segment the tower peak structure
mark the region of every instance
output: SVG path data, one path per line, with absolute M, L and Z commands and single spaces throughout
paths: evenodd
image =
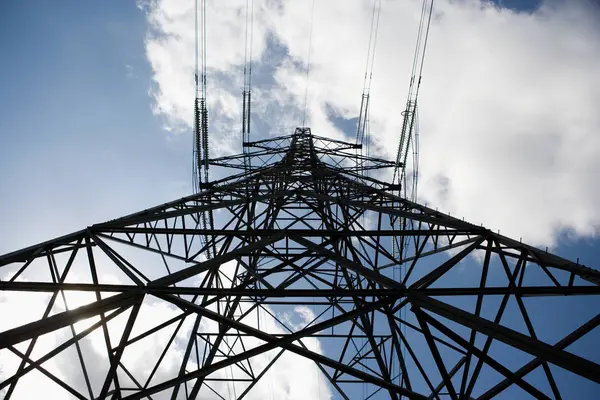
M 575 387 L 595 387 L 600 381 L 599 355 L 578 345 L 597 341 L 600 316 L 589 301 L 600 296 L 600 272 L 399 197 L 397 186 L 375 178 L 372 171 L 396 167 L 396 163 L 362 154 L 360 145 L 313 135 L 309 128 L 297 128 L 293 134 L 245 143 L 243 154 L 210 159 L 210 166 L 232 169 L 230 176 L 206 183 L 199 193 L 20 250 L 0 257 L 0 293 L 6 297 L 31 293 L 39 309 L 0 334 L 0 392 L 5 399 L 19 399 L 20 388 L 39 379 L 56 386 L 67 399 L 240 399 L 285 398 L 289 393 L 275 391 L 284 365 L 309 365 L 314 373 L 304 377 L 305 385 L 316 385 L 313 395 L 338 399 L 486 399 L 504 395 L 516 398 L 566 398 Z

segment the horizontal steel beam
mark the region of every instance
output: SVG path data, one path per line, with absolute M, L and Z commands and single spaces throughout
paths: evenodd
M 294 236 L 315 237 L 378 237 L 429 236 L 464 236 L 469 235 L 476 236 L 482 233 L 466 229 L 430 229 L 412 230 L 410 229 L 400 230 L 334 230 L 316 229 L 289 229 L 284 232 L 286 236 L 290 237 Z M 111 227 L 104 230 L 104 232 L 116 233 L 143 234 L 153 234 L 192 235 L 196 234 L 222 236 L 245 237 L 266 237 L 282 233 L 282 230 L 264 229 L 241 230 L 209 229 L 176 228 L 146 227 Z M 320 220 L 319 217 L 314 220 Z
M 414 294 L 422 294 L 428 296 L 463 296 L 486 295 L 518 295 L 526 297 L 547 296 L 592 295 L 600 295 L 600 286 L 542 286 L 520 287 L 426 288 L 388 289 L 350 289 L 346 288 L 328 289 L 276 289 L 234 288 L 200 287 L 146 286 L 110 284 L 69 283 L 33 282 L 0 282 L 0 291 L 54 292 L 60 290 L 68 291 L 103 292 L 123 292 L 134 291 L 147 294 L 211 295 L 220 296 L 238 296 L 274 298 L 316 297 L 318 298 L 366 296 L 370 297 L 403 296 Z

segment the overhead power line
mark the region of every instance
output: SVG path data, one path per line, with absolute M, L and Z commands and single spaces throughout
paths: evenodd
M 411 146 L 411 140 L 416 129 L 418 96 L 420 87 L 425 56 L 430 26 L 434 0 L 423 0 L 422 5 L 416 44 L 406 105 L 404 110 L 401 114 L 403 119 L 396 160 L 396 166 L 394 171 L 393 182 L 399 185 L 405 184 L 406 164 L 409 150 Z M 415 154 L 415 160 L 419 159 Z M 417 147 L 412 147 L 417 151 Z
M 254 15 L 254 0 L 246 0 L 245 35 L 244 61 L 243 76 L 244 84 L 243 82 L 242 117 L 242 146 L 244 154 L 244 166 L 247 173 L 251 168 L 250 159 L 247 155 L 247 149 L 243 145 L 250 140 L 251 124 L 251 104 L 252 82 L 252 61 L 253 37 Z
M 206 0 L 195 0 L 195 72 L 194 76 L 195 86 L 194 111 L 193 177 L 193 187 L 195 193 L 201 193 L 209 187 L 209 140 L 208 121 L 207 98 L 207 51 L 206 18 Z M 214 227 L 214 220 L 212 210 L 200 212 L 198 216 L 199 222 L 203 229 Z M 216 250 L 213 245 L 212 249 L 207 246 L 205 254 L 210 259 L 212 253 Z M 208 243 L 209 237 L 205 234 L 203 238 L 204 243 Z
M 361 98 L 361 102 L 359 115 L 357 123 L 356 144 L 361 144 L 361 154 L 368 157 L 370 153 L 370 135 L 369 118 L 370 92 L 372 80 L 379 23 L 381 8 L 381 0 L 374 0 L 372 11 L 369 37 L 367 53 L 363 86 Z M 363 174 L 368 173 L 364 168 L 364 162 L 360 161 Z M 360 160 L 365 160 L 361 156 Z
M 206 52 L 206 4 L 205 0 L 195 0 L 195 72 L 194 76 L 195 84 L 194 115 L 194 166 L 193 170 L 194 188 L 196 192 L 200 192 L 203 188 L 209 179 L 208 173 L 209 165 L 209 143 L 208 122 L 207 99 L 206 72 L 207 55 Z
M 305 91 L 304 95 L 304 99 L 303 116 L 301 126 L 306 128 L 307 109 L 307 105 L 309 82 L 309 77 L 311 65 L 312 41 L 314 24 L 314 20 L 315 0 L 312 0 L 311 13 L 310 27 L 309 34 L 309 41 L 307 61 L 306 68 Z

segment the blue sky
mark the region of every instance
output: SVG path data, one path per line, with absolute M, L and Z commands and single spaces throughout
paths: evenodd
M 169 136 L 162 128 L 161 120 L 153 115 L 149 96 L 150 72 L 144 54 L 145 18 L 134 3 L 121 1 L 84 3 L 75 1 L 58 3 L 8 1 L 0 5 L 0 45 L 4 52 L 0 68 L 3 77 L 0 98 L 0 184 L 4 188 L 2 220 L 4 225 L 23 233 L 6 235 L 1 248 L 6 252 L 11 247 L 42 239 L 41 235 L 25 233 L 34 226 L 47 237 L 52 236 L 161 202 L 187 192 L 190 174 L 191 140 L 186 136 Z M 55 219 L 54 212 L 64 217 Z
M 2 199 L 4 224 L 19 230 L 27 225 L 42 225 L 38 231 L 46 233 L 8 235 L 11 239 L 2 243 L 0 249 L 4 250 L 72 230 L 80 226 L 109 218 L 179 196 L 190 191 L 191 140 L 188 135 L 172 135 L 164 130 L 161 117 L 153 115 L 151 108 L 153 101 L 148 94 L 151 84 L 151 69 L 145 57 L 144 39 L 148 28 L 144 14 L 132 2 L 114 1 L 100 2 L 7 1 L 0 4 L 0 44 L 4 54 L 0 67 L 2 86 L 0 94 L 0 185 L 6 189 Z M 568 250 L 584 259 L 596 243 L 587 239 L 582 241 L 568 240 Z M 538 0 L 498 0 L 498 4 L 517 10 L 531 11 Z M 338 118 L 334 123 L 346 131 L 350 125 Z M 55 219 L 48 213 L 57 213 L 66 217 Z M 27 210 L 25 215 L 17 215 L 16 209 Z
M 64 1 L 60 2 L 8 0 L 0 4 L 0 77 L 0 202 L 0 253 L 48 239 L 83 227 L 186 195 L 191 191 L 191 163 L 192 141 L 189 134 L 171 134 L 164 129 L 164 116 L 153 115 L 153 100 L 149 94 L 153 73 L 145 53 L 145 40 L 148 27 L 145 15 L 131 2 L 113 0 L 101 2 Z M 554 252 L 598 269 L 597 256 L 600 240 L 594 237 L 577 237 L 563 233 Z M 532 12 L 537 6 L 537 0 L 497 0 L 499 4 L 517 11 Z M 596 387 L 582 385 L 580 398 L 591 398 Z M 341 118 L 333 122 L 344 131 L 350 126 Z M 422 153 L 421 158 L 428 158 L 428 153 Z

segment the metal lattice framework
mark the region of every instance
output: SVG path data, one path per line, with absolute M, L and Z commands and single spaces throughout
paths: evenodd
M 359 155 L 358 145 L 319 137 L 300 127 L 292 135 L 247 143 L 244 154 L 211 160 L 211 165 L 239 169 L 239 173 L 209 184 L 202 192 L 0 257 L 0 295 L 32 294 L 41 306 L 35 315 L 0 333 L 0 391 L 5 399 L 18 398 L 19 387 L 33 374 L 63 388 L 66 395 L 81 399 L 228 399 L 257 398 L 256 393 L 274 382 L 283 359 L 308 360 L 318 375 L 315 380 L 336 399 L 417 398 L 485 399 L 515 392 L 534 398 L 562 398 L 570 381 L 600 383 L 600 366 L 590 353 L 572 350 L 600 324 L 600 315 L 594 309 L 600 294 L 600 272 L 396 196 L 393 187 L 362 172 L 395 167 L 393 162 Z M 562 303 L 592 305 L 573 328 L 554 330 L 539 305 Z M 70 374 L 54 367 L 61 359 L 70 364 Z M 214 229 L 201 221 L 214 218 Z M 300 309 L 304 318 L 293 323 Z M 170 311 L 159 315 L 157 306 Z

